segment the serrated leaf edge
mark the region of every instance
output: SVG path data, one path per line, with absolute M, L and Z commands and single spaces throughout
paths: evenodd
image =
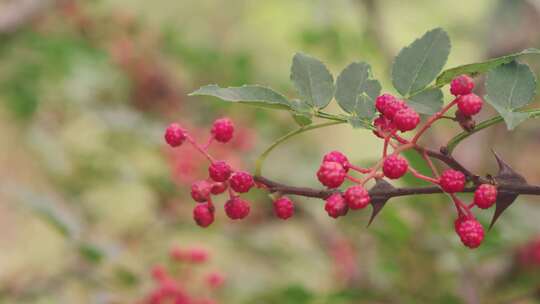
M 394 87 L 403 97 L 407 98 L 414 95 L 419 92 L 425 89 L 429 84 L 429 83 L 425 86 L 413 92 L 410 91 L 414 83 L 414 79 L 411 83 L 410 87 L 406 93 L 399 92 L 398 88 L 394 85 L 395 81 L 394 76 L 394 67 L 397 60 L 402 53 L 406 50 L 411 49 L 412 45 L 420 40 L 429 33 L 438 30 L 445 34 L 448 39 L 449 43 L 448 44 L 449 50 L 449 54 L 452 46 L 450 38 L 447 32 L 441 27 L 437 27 L 425 32 L 422 36 L 417 38 L 412 42 L 408 45 L 402 48 L 399 52 L 394 58 L 392 62 L 392 67 L 391 80 Z M 445 61 L 440 70 L 442 70 L 448 59 L 448 55 Z M 435 76 L 435 77 L 430 83 L 434 81 L 439 76 Z M 418 73 L 415 77 L 415 80 L 418 76 Z

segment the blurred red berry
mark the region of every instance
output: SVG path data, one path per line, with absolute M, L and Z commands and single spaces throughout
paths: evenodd
M 228 187 L 228 184 L 223 182 L 213 182 L 211 186 L 211 193 L 215 195 L 218 195 L 226 191 Z
M 248 201 L 244 200 L 239 197 L 233 197 L 226 202 L 224 207 L 226 213 L 228 217 L 234 220 L 238 219 L 242 219 L 248 216 L 250 212 L 250 205 Z
M 244 193 L 249 191 L 254 185 L 254 181 L 252 175 L 244 171 L 238 171 L 234 173 L 233 173 L 231 177 L 229 182 L 232 189 L 237 192 L 240 193 Z
M 184 250 L 177 246 L 173 246 L 170 251 L 169 255 L 171 259 L 177 261 L 181 261 L 185 260 L 186 256 L 186 254 Z
M 193 217 L 198 226 L 204 227 L 207 227 L 214 222 L 214 212 L 212 207 L 207 203 L 200 203 L 202 204 L 197 204 L 193 210 Z
M 274 212 L 277 217 L 282 219 L 285 220 L 293 216 L 294 212 L 294 205 L 292 201 L 287 197 L 282 197 L 276 200 L 275 200 L 273 204 L 274 208 Z
M 518 261 L 521 265 L 523 267 L 527 269 L 533 269 L 534 272 L 540 265 L 540 236 L 537 236 L 529 241 L 518 249 L 517 254 Z
M 161 265 L 155 265 L 151 270 L 151 274 L 155 281 L 162 281 L 166 279 L 168 277 L 166 269 Z
M 186 253 L 188 253 L 186 255 L 190 262 L 195 263 L 203 263 L 209 260 L 209 254 L 207 250 L 202 248 L 189 248 Z
M 191 186 L 191 195 L 193 199 L 197 202 L 207 202 L 210 197 L 211 189 L 211 185 L 208 181 L 204 180 L 194 182 Z
M 211 179 L 217 182 L 223 182 L 229 179 L 230 176 L 232 172 L 232 168 L 226 162 L 222 161 L 214 161 L 209 167 L 208 169 L 209 175 Z
M 222 287 L 225 281 L 225 279 L 223 275 L 221 273 L 217 272 L 210 272 L 206 277 L 206 281 L 210 288 L 216 289 Z
M 224 143 L 226 143 L 232 139 L 234 131 L 234 126 L 232 122 L 229 118 L 221 118 L 216 120 L 215 120 L 212 127 L 211 132 L 214 138 L 218 141 Z
M 172 147 L 177 147 L 181 145 L 185 140 L 186 139 L 185 130 L 177 123 L 171 123 L 167 128 L 165 131 L 164 137 L 166 142 Z

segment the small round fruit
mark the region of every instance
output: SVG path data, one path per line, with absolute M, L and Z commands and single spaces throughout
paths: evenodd
M 339 193 L 334 193 L 326 199 L 325 209 L 330 217 L 336 218 L 342 216 L 346 215 L 348 211 L 348 206 L 343 196 Z
M 455 170 L 451 169 L 447 169 L 441 174 L 439 182 L 441 187 L 444 191 L 448 193 L 452 193 L 461 192 L 464 188 L 466 180 L 465 176 L 462 172 Z
M 234 197 L 230 199 L 225 203 L 224 208 L 226 213 L 229 218 L 234 220 L 238 219 L 242 219 L 248 216 L 250 212 L 250 205 L 248 201 L 244 200 L 239 197 Z
M 481 184 L 476 190 L 474 194 L 474 202 L 479 208 L 483 209 L 487 209 L 491 207 L 496 201 L 498 192 L 496 186 L 489 184 Z
M 345 193 L 344 197 L 350 209 L 354 209 L 353 210 L 365 208 L 366 206 L 370 204 L 371 199 L 367 190 L 363 186 L 359 185 L 355 185 L 348 188 Z
M 228 142 L 232 139 L 234 131 L 234 125 L 230 119 L 228 118 L 221 118 L 214 121 L 211 131 L 211 133 L 216 140 L 223 143 L 227 143 Z
M 177 147 L 179 146 L 185 141 L 186 137 L 185 130 L 177 123 L 172 123 L 166 128 L 164 136 L 166 142 L 172 147 Z
M 273 202 L 274 212 L 277 217 L 281 219 L 285 220 L 293 216 L 294 212 L 294 205 L 292 201 L 287 197 L 281 197 Z
M 407 172 L 408 168 L 408 164 L 407 160 L 403 157 L 399 155 L 390 155 L 384 160 L 383 165 L 383 172 L 385 176 L 391 179 L 397 179 L 403 176 Z
M 463 74 L 454 78 L 451 82 L 450 86 L 450 90 L 451 94 L 455 96 L 464 95 L 471 93 L 475 85 L 475 84 L 473 79 L 467 75 Z
M 482 98 L 477 95 L 473 93 L 468 94 L 460 96 L 457 103 L 459 111 L 464 115 L 467 116 L 472 116 L 478 114 L 481 110 L 483 105 L 483 101 Z
M 344 182 L 346 175 L 346 171 L 340 163 L 334 162 L 329 162 L 327 161 L 322 163 L 318 171 L 317 172 L 317 176 L 320 182 L 325 186 L 329 188 L 335 188 L 340 186 Z

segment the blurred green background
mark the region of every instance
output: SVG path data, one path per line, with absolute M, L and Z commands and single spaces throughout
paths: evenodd
M 294 93 L 288 79 L 291 56 L 298 50 L 322 58 L 335 74 L 355 59 L 369 62 L 384 88 L 390 88 L 389 72 L 393 57 L 403 46 L 433 27 L 445 27 L 453 42 L 447 68 L 540 45 L 540 1 L 498 0 L 407 1 L 391 0 L 269 0 L 265 1 L 169 0 L 1 0 L 0 7 L 0 303 L 138 303 L 152 287 L 150 268 L 165 261 L 171 245 L 204 247 L 212 254 L 211 264 L 202 267 L 219 268 L 227 278 L 226 287 L 212 297 L 220 303 L 539 303 L 540 266 L 520 261 L 518 248 L 540 233 L 540 203 L 533 197 L 521 197 L 488 234 L 483 246 L 474 252 L 463 247 L 453 232 L 454 210 L 442 195 L 393 199 L 369 229 L 365 228 L 370 211 L 355 213 L 336 221 L 325 215 L 321 201 L 297 198 L 298 215 L 286 222 L 273 218 L 270 199 L 257 191 L 251 194 L 252 214 L 246 221 L 232 223 L 219 208 L 215 224 L 206 230 L 193 224 L 188 187 L 206 171 L 204 160 L 189 147 L 171 151 L 162 142 L 162 132 L 167 123 L 178 120 L 203 140 L 213 119 L 225 115 L 232 117 L 238 127 L 234 143 L 216 149 L 214 153 L 247 170 L 253 170 L 253 159 L 274 139 L 295 127 L 289 114 L 219 103 L 213 98 L 190 97 L 186 94 L 209 82 L 227 86 L 255 83 L 269 85 L 291 97 Z M 381 144 L 370 132 L 337 126 L 303 135 L 272 153 L 265 168 L 266 176 L 296 185 L 317 186 L 315 173 L 322 155 L 332 149 L 340 149 L 358 164 L 368 164 L 379 156 Z M 537 121 L 529 121 L 510 134 L 501 126 L 478 134 L 460 146 L 455 157 L 479 173 L 495 172 L 497 166 L 489 151 L 491 146 L 531 182 L 540 185 L 540 163 L 536 152 L 540 149 L 540 128 Z M 444 122 L 429 140 L 435 148 L 460 130 Z M 533 57 L 528 61 L 538 76 L 540 61 Z M 490 219 L 491 211 L 478 214 L 485 225 Z M 491 117 L 495 112 L 485 111 L 480 118 Z M 421 161 L 412 157 L 411 162 L 421 168 Z M 413 179 L 404 179 L 403 184 L 415 184 Z

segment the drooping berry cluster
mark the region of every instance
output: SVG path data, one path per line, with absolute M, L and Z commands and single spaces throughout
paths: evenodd
M 476 248 L 480 246 L 483 240 L 484 236 L 484 230 L 482 226 L 475 218 L 468 216 L 461 216 L 456 219 L 455 225 L 455 229 L 463 244 L 468 247 L 472 249 Z
M 332 189 L 339 187 L 347 180 L 353 181 L 354 185 L 345 190 L 343 195 L 337 192 L 327 198 L 325 208 L 329 215 L 335 218 L 347 214 L 349 209 L 361 209 L 370 204 L 371 199 L 369 193 L 364 187 L 365 183 L 372 178 L 377 179 L 385 177 L 389 179 L 399 179 L 408 172 L 418 178 L 437 185 L 445 192 L 449 194 L 454 202 L 458 211 L 458 218 L 455 224 L 455 229 L 461 240 L 468 248 L 477 248 L 482 242 L 484 235 L 483 227 L 475 218 L 470 209 L 474 206 L 484 209 L 491 207 L 495 203 L 497 196 L 497 189 L 496 185 L 486 184 L 478 185 L 474 195 L 474 201 L 468 206 L 454 195 L 464 190 L 468 179 L 463 172 L 453 169 L 447 169 L 440 176 L 426 154 L 421 155 L 427 161 L 435 176 L 431 177 L 423 175 L 410 166 L 406 158 L 400 153 L 409 149 L 421 150 L 417 142 L 423 133 L 436 121 L 457 104 L 457 114 L 467 119 L 481 111 L 483 100 L 472 92 L 474 85 L 473 79 L 466 75 L 457 76 L 452 82 L 450 90 L 452 94 L 456 96 L 455 100 L 439 112 L 429 117 L 425 124 L 416 134 L 412 140 L 408 140 L 397 134 L 398 131 L 405 132 L 414 130 L 420 122 L 420 116 L 403 101 L 390 94 L 383 94 L 376 98 L 375 107 L 380 114 L 373 122 L 375 129 L 373 134 L 385 140 L 382 158 L 376 165 L 370 168 L 362 168 L 352 165 L 345 155 L 337 151 L 333 151 L 324 156 L 323 161 L 317 173 L 318 180 L 325 186 Z M 366 175 L 363 179 L 358 179 L 349 175 L 349 168 Z M 393 153 L 386 152 L 389 146 L 394 149 Z
M 186 130 L 176 123 L 172 123 L 166 130 L 164 136 L 166 142 L 172 147 L 178 147 L 186 140 L 195 147 L 197 151 L 201 153 L 207 158 L 210 163 L 208 170 L 208 179 L 194 181 L 191 186 L 191 197 L 197 203 L 193 210 L 193 217 L 196 223 L 202 227 L 207 227 L 213 223 L 215 219 L 215 208 L 212 198 L 213 195 L 220 195 L 228 190 L 229 198 L 224 205 L 225 214 L 231 219 L 235 220 L 242 219 L 248 216 L 251 209 L 249 201 L 240 197 L 240 194 L 247 193 L 256 185 L 253 177 L 250 173 L 232 168 L 226 161 L 220 160 L 216 160 L 210 155 L 208 151 L 211 144 L 214 140 L 223 143 L 227 143 L 233 138 L 234 130 L 234 125 L 229 118 L 221 118 L 214 121 L 211 131 L 211 136 L 206 146 L 199 145 Z M 294 212 L 294 207 L 289 199 L 284 197 L 276 201 L 274 205 L 275 212 L 278 217 L 284 219 L 291 217 Z
M 470 117 L 477 114 L 481 111 L 483 104 L 482 98 L 472 92 L 475 86 L 475 84 L 472 78 L 466 75 L 460 75 L 452 80 L 450 90 L 453 95 L 457 97 L 457 103 L 460 114 L 464 115 L 466 117 Z
M 339 151 L 332 151 L 324 155 L 316 174 L 317 179 L 328 190 L 306 196 L 318 196 L 325 200 L 324 209 L 332 219 L 344 216 L 351 210 L 363 209 L 373 202 L 366 185 L 370 180 L 378 182 L 384 178 L 393 180 L 398 179 L 409 173 L 413 176 L 437 186 L 451 198 L 458 213 L 455 229 L 463 244 L 470 248 L 477 248 L 481 243 L 484 236 L 483 226 L 476 220 L 471 210 L 475 206 L 485 210 L 494 205 L 497 199 L 497 185 L 485 183 L 479 184 L 478 180 L 471 181 L 470 174 L 461 167 L 450 162 L 444 162 L 451 167 L 439 174 L 437 167 L 432 163 L 432 158 L 440 160 L 445 157 L 443 152 L 438 158 L 431 155 L 418 142 L 422 135 L 437 121 L 443 118 L 452 108 L 456 108 L 456 120 L 463 126 L 467 126 L 466 121 L 472 121 L 472 116 L 479 113 L 483 104 L 482 99 L 473 93 L 474 83 L 473 79 L 465 74 L 454 78 L 450 86 L 450 91 L 456 98 L 436 113 L 428 117 L 423 124 L 410 139 L 402 137 L 404 133 L 417 129 L 421 121 L 420 115 L 403 100 L 387 93 L 379 96 L 375 99 L 375 107 L 380 115 L 373 120 L 373 130 L 375 135 L 383 140 L 383 149 L 381 159 L 371 167 L 364 168 L 352 164 L 346 155 Z M 276 189 L 274 185 L 266 184 L 265 179 L 258 178 L 256 184 L 253 176 L 247 172 L 236 170 L 223 161 L 216 161 L 207 152 L 208 146 L 200 147 L 183 128 L 174 123 L 165 131 L 165 140 L 174 148 L 187 140 L 211 161 L 208 169 L 209 179 L 193 182 L 191 194 L 194 200 L 198 203 L 194 210 L 195 221 L 201 226 L 206 227 L 214 221 L 214 208 L 211 197 L 229 190 L 229 198 L 224 207 L 226 215 L 232 219 L 243 219 L 250 213 L 250 203 L 238 195 L 247 192 L 254 186 L 279 194 L 273 203 L 274 213 L 279 218 L 288 220 L 294 213 L 294 204 L 289 198 L 281 195 L 289 193 L 298 194 L 298 190 L 289 192 L 281 185 Z M 232 122 L 226 117 L 215 121 L 211 130 L 212 138 L 220 142 L 227 142 L 232 138 L 234 130 Z M 417 151 L 431 169 L 432 176 L 424 175 L 411 166 L 402 153 L 408 150 Z M 467 205 L 455 195 L 468 190 L 467 185 L 476 187 L 473 203 Z M 342 190 L 337 189 L 347 182 L 353 183 Z M 362 175 L 357 177 L 353 173 Z
M 193 269 L 196 265 L 208 263 L 209 255 L 205 249 L 199 248 L 182 248 L 175 246 L 170 250 L 170 259 L 168 263 L 171 267 L 165 267 L 161 265 L 157 265 L 152 268 L 151 273 L 152 277 L 156 284 L 139 303 L 148 304 L 165 304 L 169 303 L 182 304 L 191 304 L 195 303 L 202 304 L 213 304 L 218 302 L 208 296 L 216 293 L 225 284 L 225 279 L 222 273 L 218 271 L 212 271 L 203 275 L 204 286 L 191 286 L 199 280 L 193 280 Z M 196 288 L 198 290 L 205 289 L 209 290 L 202 295 L 201 292 L 192 292 Z M 182 264 L 181 268 L 174 264 Z
M 376 109 L 380 112 L 380 116 L 374 121 L 375 129 L 376 127 L 375 134 L 380 137 L 383 138 L 390 136 L 398 130 L 404 132 L 414 130 L 420 122 L 420 116 L 415 110 L 411 108 L 403 101 L 390 94 L 384 94 L 377 97 L 375 103 Z

